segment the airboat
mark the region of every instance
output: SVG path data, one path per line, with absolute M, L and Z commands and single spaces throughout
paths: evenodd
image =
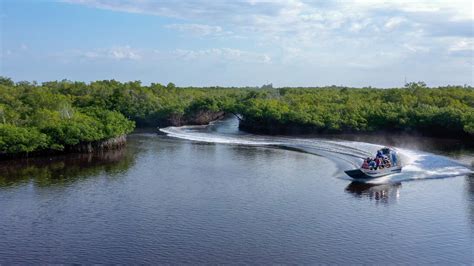
M 385 147 L 379 150 L 378 150 L 375 158 L 370 158 L 365 159 L 361 167 L 357 169 L 349 170 L 345 171 L 346 174 L 354 179 L 364 180 L 377 178 L 401 172 L 402 168 L 401 161 L 399 156 L 397 152 L 391 148 Z

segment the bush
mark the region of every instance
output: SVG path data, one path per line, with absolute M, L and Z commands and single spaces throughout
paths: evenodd
M 49 146 L 50 140 L 48 136 L 40 132 L 36 128 L 19 127 L 11 125 L 0 124 L 0 153 L 28 153 L 39 149 L 43 149 Z

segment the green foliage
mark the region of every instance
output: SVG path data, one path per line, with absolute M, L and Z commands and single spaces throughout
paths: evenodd
M 35 82 L 21 82 L 15 83 L 9 78 L 0 77 L 0 153 L 25 153 L 45 149 L 61 150 L 71 145 L 108 139 L 129 133 L 136 126 L 167 126 L 176 121 L 184 121 L 202 112 L 225 112 L 239 114 L 247 125 L 257 125 L 261 128 L 303 128 L 315 132 L 364 132 L 380 130 L 401 131 L 417 131 L 451 136 L 462 135 L 474 136 L 474 90 L 470 87 L 451 86 L 439 88 L 428 88 L 423 82 L 411 83 L 400 89 L 376 89 L 370 88 L 356 89 L 332 86 L 323 88 L 285 88 L 273 89 L 272 85 L 261 88 L 223 88 L 219 87 L 199 88 L 190 87 L 180 88 L 171 83 L 165 86 L 157 83 L 145 86 L 138 81 L 122 83 L 114 80 L 95 81 L 89 84 L 65 80 L 48 82 L 39 85 Z
M 47 147 L 49 143 L 49 139 L 47 135 L 39 132 L 36 128 L 19 127 L 12 125 L 8 125 L 4 124 L 0 126 L 0 149 L 1 153 L 26 153 L 31 152 L 38 149 L 42 149 Z
M 82 110 L 97 121 L 94 122 L 100 127 L 99 130 L 103 135 L 100 137 L 103 139 L 107 139 L 126 134 L 132 131 L 135 127 L 135 123 L 127 119 L 120 113 L 113 111 L 106 110 L 95 107 L 89 107 Z
M 9 86 L 13 86 L 14 84 L 13 80 L 10 78 L 4 77 L 0 77 L 0 85 Z
M 91 99 L 89 94 L 77 88 L 88 89 L 84 83 L 72 83 L 64 80 L 63 82 L 48 82 L 48 87 L 26 82 L 22 82 L 15 84 L 7 82 L 0 83 L 0 153 L 27 153 L 45 149 L 62 150 L 66 147 L 84 142 L 91 142 L 104 140 L 126 134 L 132 131 L 135 123 L 126 118 L 119 112 L 107 109 L 107 105 L 97 102 L 87 104 L 94 107 L 81 108 L 81 103 L 86 101 L 78 98 L 77 94 L 81 94 L 86 99 Z M 105 102 L 112 100 L 105 98 Z M 4 78 L 2 80 L 9 80 Z
M 397 131 L 412 131 L 443 136 L 453 136 L 474 135 L 474 90 L 470 87 L 451 86 L 439 88 L 428 88 L 424 82 L 408 83 L 405 88 L 397 89 L 377 89 L 367 88 L 361 89 L 339 88 L 282 88 L 277 90 L 256 92 L 249 92 L 244 101 L 237 105 L 237 112 L 243 116 L 247 125 L 255 125 L 264 129 L 297 127 L 301 129 L 323 132 L 363 132 L 384 130 Z M 274 91 L 279 92 L 275 96 Z
M 207 110 L 209 111 L 216 112 L 220 110 L 217 100 L 213 98 L 207 97 L 203 98 L 198 98 L 192 101 L 186 109 L 185 112 L 187 114 L 191 114 L 195 113 L 199 111 Z
M 169 125 L 172 119 L 179 121 L 184 117 L 190 117 L 201 111 L 209 111 L 213 112 L 233 110 L 238 99 L 247 93 L 247 89 L 206 88 L 177 88 L 172 82 L 165 86 L 155 83 L 145 87 L 138 81 L 122 83 L 114 80 L 95 81 L 89 84 L 81 82 L 72 82 L 67 80 L 46 82 L 41 85 L 35 83 L 25 82 L 14 83 L 10 78 L 0 78 L 0 125 L 7 129 L 2 130 L 0 153 L 21 153 L 47 149 L 62 150 L 69 146 L 85 142 L 99 141 L 130 133 L 136 125 L 159 126 Z M 26 129 L 32 134 L 27 136 Z M 26 140 L 31 137 L 30 143 Z

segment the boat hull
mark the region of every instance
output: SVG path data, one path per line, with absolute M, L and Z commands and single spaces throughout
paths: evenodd
M 390 167 L 392 168 L 388 168 L 377 170 L 359 169 L 349 170 L 345 171 L 346 174 L 351 177 L 355 179 L 372 179 L 384 176 L 401 172 L 401 167 Z

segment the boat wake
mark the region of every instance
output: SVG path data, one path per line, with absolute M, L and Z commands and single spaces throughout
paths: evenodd
M 342 171 L 357 168 L 361 165 L 363 158 L 374 155 L 382 146 L 363 142 L 314 138 L 285 137 L 277 136 L 263 136 L 244 133 L 238 130 L 238 121 L 235 119 L 228 119 L 213 123 L 208 126 L 195 126 L 169 127 L 160 129 L 160 131 L 171 137 L 188 140 L 201 142 L 240 145 L 257 146 L 291 150 L 325 157 L 335 162 L 340 170 L 335 177 L 349 180 L 353 180 Z M 406 149 L 395 148 L 401 157 L 403 168 L 402 172 L 370 180 L 364 182 L 372 184 L 398 183 L 407 181 L 425 179 L 435 179 L 462 176 L 472 173 L 468 166 L 447 157 L 424 152 Z

